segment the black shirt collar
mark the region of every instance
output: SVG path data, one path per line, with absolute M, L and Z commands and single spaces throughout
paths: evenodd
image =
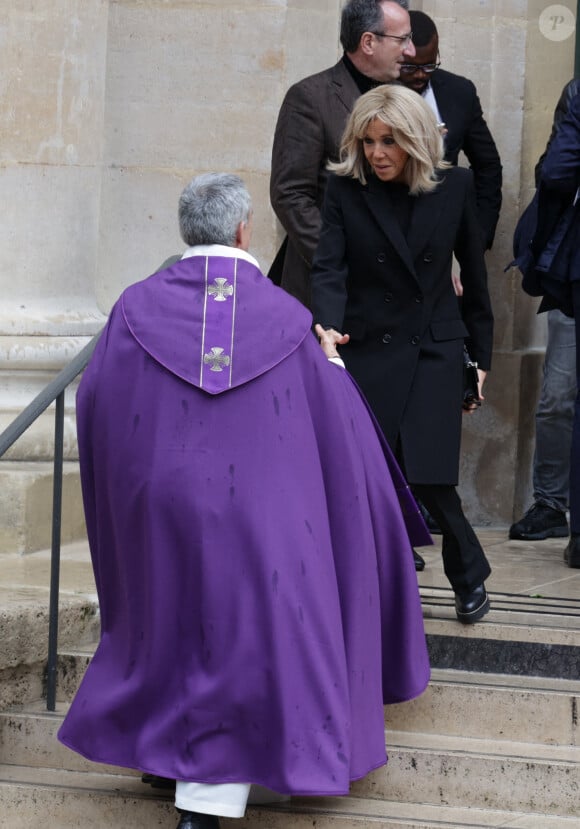
M 354 80 L 361 94 L 361 95 L 378 86 L 381 85 L 381 82 L 373 79 L 360 72 L 352 62 L 346 53 L 343 53 L 342 61 Z

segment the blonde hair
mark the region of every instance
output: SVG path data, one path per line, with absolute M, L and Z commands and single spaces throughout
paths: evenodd
M 363 139 L 371 122 L 377 118 L 392 129 L 393 138 L 397 145 L 409 154 L 402 176 L 412 195 L 432 191 L 438 184 L 437 172 L 452 166 L 444 161 L 443 139 L 434 114 L 418 93 L 401 85 L 389 84 L 377 87 L 362 95 L 357 101 L 347 123 L 342 139 L 338 162 L 329 162 L 328 169 L 342 176 L 350 176 L 365 184 L 371 170 L 364 153 Z

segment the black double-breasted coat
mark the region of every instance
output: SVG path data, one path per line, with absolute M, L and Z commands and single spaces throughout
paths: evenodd
M 411 197 L 413 206 L 406 239 L 391 195 L 393 186 L 371 176 L 366 186 L 352 178 L 332 175 L 328 182 L 322 217 L 322 230 L 312 269 L 313 320 L 350 335 L 350 342 L 339 349 L 349 370 L 360 385 L 391 447 L 400 455 L 409 483 L 456 485 L 458 476 L 463 386 L 463 343 L 482 369 L 490 369 L 493 333 L 493 323 L 481 235 L 477 219 L 472 174 L 464 168 L 451 168 L 440 173 L 440 183 L 433 192 Z M 459 262 L 464 292 L 461 301 L 456 297 L 451 278 L 453 253 Z

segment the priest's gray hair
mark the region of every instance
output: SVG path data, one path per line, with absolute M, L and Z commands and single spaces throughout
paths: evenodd
M 237 229 L 240 222 L 247 223 L 252 211 L 251 197 L 242 179 L 233 174 L 219 173 L 205 173 L 194 178 L 185 188 L 180 196 L 178 213 L 181 237 L 188 246 L 216 244 L 235 246 Z

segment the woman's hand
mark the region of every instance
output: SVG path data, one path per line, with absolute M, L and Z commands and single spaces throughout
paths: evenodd
M 480 402 L 471 404 L 469 407 L 463 409 L 463 412 L 467 414 L 471 414 L 478 409 L 481 404 L 485 399 L 482 393 L 482 389 L 486 378 L 487 372 L 478 368 L 477 370 L 478 376 L 478 391 Z
M 319 339 L 320 344 L 325 354 L 329 359 L 339 357 L 337 346 L 347 344 L 350 338 L 348 334 L 342 334 L 331 328 L 331 329 L 326 330 L 319 324 L 315 324 L 315 332 Z

